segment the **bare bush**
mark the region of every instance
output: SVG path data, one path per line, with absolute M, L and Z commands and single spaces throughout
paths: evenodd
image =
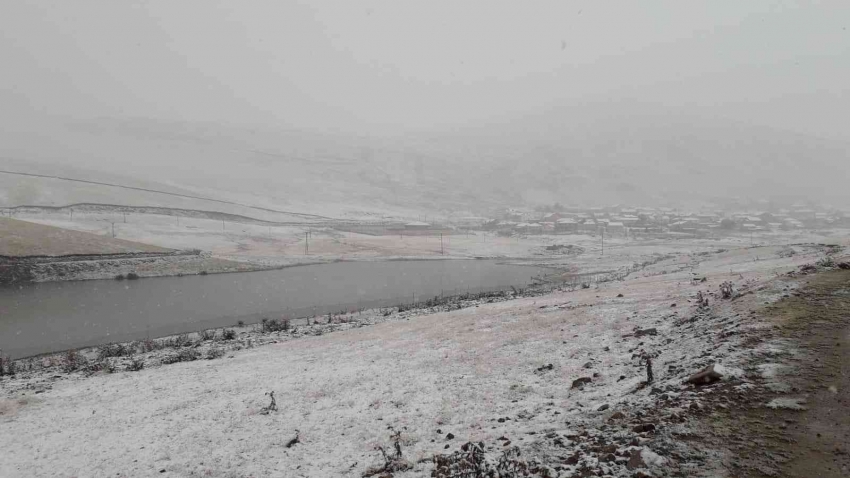
M 222 348 L 218 347 L 213 347 L 208 350 L 206 355 L 206 359 L 211 360 L 220 358 L 224 355 L 224 351 Z
M 152 352 L 160 348 L 157 342 L 151 339 L 146 339 L 140 342 L 140 350 L 144 353 Z
M 702 291 L 698 291 L 697 293 L 697 297 L 698 307 L 701 308 L 705 308 L 709 307 L 709 302 L 708 298 Z
M 143 359 L 139 358 L 135 358 L 130 361 L 131 362 L 127 365 L 126 370 L 130 372 L 140 371 L 144 369 L 145 363 Z
M 234 330 L 230 329 L 224 329 L 221 334 L 222 340 L 232 340 L 236 338 L 236 334 Z
M 265 318 L 261 321 L 262 328 L 262 332 L 266 333 L 271 332 L 276 332 L 280 331 L 287 332 L 290 328 L 290 321 L 287 319 L 282 319 L 278 320 Z
M 120 344 L 108 344 L 98 347 L 98 359 L 103 360 L 110 357 L 114 357 L 129 356 L 135 354 L 135 346 Z
M 139 275 L 134 272 L 131 272 L 127 274 L 126 277 L 128 280 L 137 280 L 141 277 Z
M 180 334 L 173 338 L 173 347 L 180 347 L 189 346 L 193 344 L 192 338 L 188 334 Z
M 62 370 L 66 373 L 70 373 L 75 371 L 86 365 L 87 360 L 75 350 L 71 349 L 66 352 L 63 357 L 62 366 Z
M 830 268 L 835 267 L 835 261 L 833 257 L 829 255 L 828 255 L 816 261 L 816 265 L 820 267 L 826 268 Z
M 262 414 L 268 414 L 273 411 L 276 411 L 277 409 L 276 401 L 274 397 L 274 391 L 269 391 L 265 395 L 270 397 L 270 404 L 267 406 L 262 408 L 261 411 Z M 296 430 L 296 442 L 298 438 L 297 433 L 298 433 Z M 287 446 L 288 448 L 292 446 Z
M 430 476 L 437 478 L 487 478 L 494 477 L 511 478 L 530 477 L 553 478 L 558 475 L 550 467 L 530 465 L 521 457 L 521 450 L 517 447 L 510 447 L 495 460 L 488 459 L 484 450 L 484 442 L 475 443 L 469 442 L 462 446 L 461 450 L 447 455 L 435 455 L 433 459 L 435 467 Z
M 792 248 L 790 247 L 786 247 L 777 253 L 780 258 L 788 258 L 792 257 L 796 255 L 796 251 Z
M 216 337 L 216 331 L 213 329 L 209 329 L 199 332 L 199 336 L 200 340 L 205 341 L 210 341 L 215 339 Z
M 733 290 L 733 286 L 732 282 L 727 281 L 720 284 L 721 296 L 725 299 L 731 299 L 733 295 L 734 291 Z
M 401 432 L 397 431 L 390 436 L 392 442 L 393 450 L 388 454 L 384 447 L 378 446 L 377 449 L 382 453 L 384 464 L 380 466 L 372 467 L 368 469 L 362 474 L 363 478 L 368 477 L 387 474 L 391 476 L 394 473 L 408 470 L 412 468 L 412 464 L 402 457 L 401 440 Z
M 100 365 L 101 370 L 107 373 L 114 373 L 116 369 L 115 365 L 111 360 L 107 359 L 101 361 L 101 367 Z
M 175 353 L 170 355 L 162 359 L 162 364 L 171 364 L 181 362 L 186 362 L 198 360 L 200 357 L 200 353 L 196 350 L 192 348 L 184 348 Z
M 115 370 L 115 364 L 107 358 L 102 359 L 98 359 L 97 361 L 93 361 L 89 362 L 84 368 L 84 372 L 89 375 L 102 371 L 108 373 L 113 373 Z
M 16 369 L 15 361 L 12 360 L 7 356 L 0 354 L 0 376 L 7 375 L 15 375 Z

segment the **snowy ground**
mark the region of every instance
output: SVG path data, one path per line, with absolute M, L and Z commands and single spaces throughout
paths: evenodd
M 367 467 L 382 463 L 376 445 L 388 446 L 391 431 L 401 430 L 404 457 L 417 464 L 413 470 L 395 476 L 427 476 L 432 454 L 455 451 L 466 441 L 484 441 L 490 453 L 499 453 L 506 441 L 554 468 L 556 476 L 572 476 L 582 467 L 602 470 L 612 476 L 632 476 L 636 467 L 660 476 L 671 461 L 671 430 L 685 433 L 682 416 L 702 405 L 701 392 L 682 385 L 685 378 L 708 363 L 717 363 L 725 381 L 736 377 L 744 391 L 747 385 L 743 370 L 748 354 L 739 333 L 764 328 L 747 311 L 783 295 L 777 276 L 824 256 L 823 246 L 795 246 L 791 256 L 785 247 L 762 247 L 679 255 L 647 267 L 620 282 L 420 316 L 405 316 L 374 325 L 285 341 L 231 353 L 224 359 L 175 364 L 139 371 L 53 379 L 43 388 L 44 376 L 4 378 L 0 418 L 1 476 L 360 476 Z M 711 310 L 697 311 L 693 301 L 697 291 L 714 292 L 729 279 L 743 298 L 732 302 L 710 297 Z M 637 355 L 643 351 L 654 355 L 656 383 L 643 388 L 644 370 Z M 274 391 L 279 410 L 263 415 L 270 391 Z M 284 447 L 298 429 L 301 443 L 289 448 Z M 584 387 L 570 387 L 581 376 L 590 379 Z

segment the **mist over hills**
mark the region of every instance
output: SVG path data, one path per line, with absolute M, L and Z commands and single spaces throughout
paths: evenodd
M 790 201 L 813 199 L 844 207 L 850 203 L 845 183 L 848 166 L 847 143 L 726 120 L 670 111 L 651 105 L 613 102 L 561 105 L 542 113 L 512 116 L 448 131 L 433 131 L 390 137 L 369 137 L 338 133 L 143 119 L 53 120 L 0 132 L 0 169 L 53 174 L 175 191 L 263 206 L 336 216 L 413 216 L 420 213 L 483 214 L 501 207 L 550 203 L 612 204 L 617 203 L 663 204 L 709 201 L 720 204 L 732 198 Z M 0 175 L 1 205 L 90 200 L 106 201 L 114 193 L 116 203 L 151 201 L 151 197 L 133 197 L 122 193 L 75 189 L 74 183 L 49 183 Z

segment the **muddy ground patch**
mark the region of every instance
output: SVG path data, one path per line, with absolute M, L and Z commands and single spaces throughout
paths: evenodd
M 850 271 L 838 270 L 810 276 L 800 290 L 788 294 L 780 301 L 761 310 L 760 314 L 777 326 L 751 341 L 750 345 L 760 351 L 761 363 L 754 364 L 748 372 L 759 378 L 759 388 L 741 396 L 733 406 L 716 408 L 714 413 L 703 418 L 706 443 L 723 451 L 722 465 L 731 477 L 850 477 L 850 339 Z

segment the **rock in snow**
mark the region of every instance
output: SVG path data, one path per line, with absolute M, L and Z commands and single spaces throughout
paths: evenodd
M 720 380 L 723 376 L 715 370 L 715 364 L 713 364 L 692 375 L 685 382 L 696 385 L 703 385 L 713 383 Z

